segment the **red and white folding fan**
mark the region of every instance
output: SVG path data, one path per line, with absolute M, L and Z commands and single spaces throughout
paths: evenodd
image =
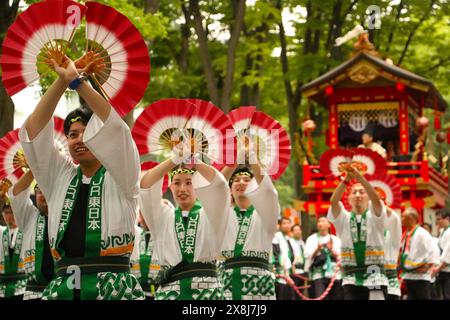
M 196 109 L 189 121 L 188 126 L 190 137 L 194 144 L 201 146 L 199 150 L 203 161 L 206 159 L 219 170 L 223 168 L 227 162 L 233 162 L 236 156 L 236 140 L 235 131 L 232 124 L 222 110 L 216 106 L 211 102 L 198 99 L 188 99 L 186 100 L 196 105 Z
M 344 169 L 345 165 L 350 164 L 353 154 L 350 150 L 344 149 L 329 149 L 323 153 L 320 159 L 320 169 L 322 174 L 328 179 L 336 177 L 340 177 L 344 176 L 345 171 Z
M 152 153 L 159 153 L 163 152 L 170 153 L 175 146 L 181 141 L 182 130 L 187 128 L 188 123 L 197 106 L 186 100 L 178 99 L 162 99 L 146 107 L 136 120 L 132 130 L 132 135 L 141 156 Z
M 275 180 L 281 177 L 289 163 L 291 152 L 291 146 L 289 137 L 286 131 L 279 122 L 261 111 L 256 111 L 253 115 L 248 134 L 252 141 L 259 162 L 269 176 L 270 175 Z
M 69 0 L 47 0 L 32 5 L 20 15 L 10 27 L 3 43 L 3 53 L 0 61 L 3 71 L 3 81 L 9 95 L 13 95 L 39 79 L 39 71 L 45 73 L 50 71 L 47 59 L 52 58 L 60 65 L 64 65 L 63 57 L 67 52 L 75 31 L 84 15 L 86 16 L 86 54 L 75 62 L 77 68 L 82 68 L 93 61 L 93 68 L 89 71 L 91 79 L 120 115 L 123 116 L 133 109 L 143 96 L 149 81 L 150 64 L 147 46 L 139 32 L 127 18 L 116 10 L 108 6 L 95 2 L 87 2 L 85 6 Z
M 377 192 L 381 200 L 388 206 L 392 208 L 400 208 L 402 201 L 403 201 L 401 187 L 400 185 L 394 176 L 387 174 L 385 174 L 378 177 L 368 177 L 368 181 Z M 345 192 L 342 198 L 342 202 L 344 206 L 347 210 L 351 210 L 351 206 L 348 199 L 349 195 L 348 192 Z
M 87 2 L 86 21 L 86 36 L 88 40 L 87 50 L 99 54 L 99 58 L 104 61 L 105 66 L 93 74 L 94 80 L 101 84 L 102 90 L 110 102 L 121 116 L 125 115 L 134 108 L 143 96 L 148 85 L 150 72 L 150 62 L 148 49 L 140 33 L 128 18 L 113 8 L 96 2 Z
M 353 165 L 358 165 L 360 172 L 364 174 L 370 176 L 374 176 L 372 175 L 378 176 L 382 175 L 386 173 L 386 160 L 378 153 L 369 149 L 365 148 L 355 148 L 350 150 L 354 153 L 353 154 L 352 161 Z
M 64 120 L 56 116 L 53 117 L 54 121 L 54 137 L 55 143 L 57 146 L 61 154 L 70 157 L 70 153 L 69 152 L 67 139 L 64 132 Z
M 2 55 L 0 59 L 3 73 L 2 80 L 7 92 L 11 96 L 32 84 L 39 79 L 38 64 L 45 65 L 44 59 L 49 58 L 53 58 L 58 62 L 62 61 L 62 53 L 66 51 L 68 42 L 72 40 L 74 33 L 80 22 L 84 14 L 86 7 L 74 1 L 67 0 L 53 1 L 44 1 L 33 4 L 16 18 L 14 22 L 9 28 L 2 46 Z
M 320 160 L 320 165 L 322 173 L 328 178 L 337 177 L 339 178 L 345 176 L 345 166 L 350 164 L 358 170 L 362 175 L 369 176 L 378 176 L 386 174 L 386 160 L 376 152 L 365 148 L 354 148 L 349 150 L 339 149 L 330 149 L 323 154 Z
M 23 172 L 22 167 L 25 164 L 24 159 L 24 155 L 22 147 L 18 137 L 19 129 L 14 130 L 9 132 L 0 140 L 0 179 L 1 179 L 13 176 L 20 177 Z
M 252 106 L 243 106 L 230 111 L 227 115 L 231 122 L 238 138 L 246 134 L 247 131 L 250 127 L 251 122 L 253 115 L 256 111 L 256 107 Z
M 23 168 L 26 164 L 25 157 L 18 135 L 20 129 L 16 129 L 6 134 L 0 141 L 0 179 L 7 177 L 10 178 L 14 177 L 19 178 L 24 173 Z M 60 152 L 63 156 L 70 157 L 67 140 L 65 136 L 63 126 L 64 122 L 61 118 L 54 116 L 54 142 Z
M 159 164 L 160 163 L 152 161 L 149 161 L 141 163 L 141 170 L 143 174 L 147 171 L 153 168 Z M 162 192 L 163 194 L 167 191 L 169 183 L 169 179 L 168 175 L 164 175 L 164 178 L 162 188 Z

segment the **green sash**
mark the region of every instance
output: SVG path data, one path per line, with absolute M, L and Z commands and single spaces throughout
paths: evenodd
M 152 255 L 154 247 L 150 246 L 151 238 L 146 246 L 145 236 L 146 232 L 144 229 L 141 234 L 140 245 L 139 243 L 140 249 L 139 251 L 140 255 L 139 259 L 140 273 L 140 282 L 143 287 L 144 291 L 147 291 L 151 289 L 149 286 L 149 272 Z
M 238 221 L 239 227 L 235 243 L 234 252 L 234 257 L 238 257 L 242 256 L 242 252 L 247 238 L 253 214 L 255 208 L 251 205 L 242 216 L 239 207 L 235 206 L 234 209 Z M 241 277 L 241 268 L 234 268 L 232 272 L 232 277 L 231 281 L 232 283 L 232 296 L 233 300 L 242 300 L 241 296 L 243 283 Z
M 326 259 L 325 264 L 325 270 L 322 266 L 321 268 L 321 272 L 322 276 L 325 276 L 325 272 L 326 274 L 330 274 L 332 272 L 332 268 L 331 251 L 325 246 L 322 250 L 322 251 L 325 255 Z M 319 233 L 316 233 L 317 239 L 318 243 L 320 239 L 320 237 Z M 331 235 L 329 235 L 330 239 L 331 241 Z
M 412 238 L 419 227 L 419 225 L 418 224 L 410 234 L 408 237 L 408 232 L 405 233 L 405 238 L 404 236 L 402 247 L 400 259 L 400 266 L 402 270 L 408 272 L 405 268 L 405 263 L 407 259 L 409 254 L 410 244 Z
M 43 276 L 42 271 L 42 264 L 44 245 L 45 220 L 45 215 L 39 214 L 37 219 L 35 235 L 35 260 L 34 277 L 37 282 L 42 283 L 46 283 L 47 279 Z
M 367 213 L 367 209 L 361 216 L 361 223 L 357 223 L 356 214 L 352 212 L 351 214 L 350 221 L 351 234 L 357 267 L 361 268 L 365 268 L 365 257 L 367 234 L 367 219 L 366 215 Z M 356 271 L 355 276 L 356 286 L 362 286 L 363 284 L 366 273 L 365 271 Z
M 202 207 L 200 202 L 196 201 L 193 207 L 189 212 L 186 226 L 184 223 L 181 208 L 177 207 L 175 211 L 175 230 L 182 256 L 182 260 L 188 263 L 194 263 L 194 256 L 197 232 L 199 221 L 199 214 Z M 188 300 L 192 299 L 192 278 L 188 278 L 180 280 L 180 292 L 179 299 L 184 300 L 188 299 Z
M 86 219 L 86 223 L 85 248 L 84 257 L 96 257 L 100 255 L 101 247 L 101 208 L 104 178 L 106 169 L 102 166 L 95 174 L 92 178 L 89 185 L 87 210 Z M 81 168 L 78 166 L 77 174 L 71 181 L 67 190 L 64 202 L 55 245 L 55 250 L 59 253 L 61 257 L 65 257 L 65 251 L 59 246 L 62 240 L 68 224 L 70 220 L 82 181 L 82 175 Z M 96 290 L 88 290 L 91 288 L 96 288 L 97 284 L 97 277 L 85 277 L 81 278 L 81 288 L 89 288 L 81 291 L 81 299 L 91 300 L 96 299 L 97 295 Z M 59 295 L 61 299 L 73 299 L 73 292 L 65 291 Z
M 4 275 L 10 275 L 18 273 L 18 264 L 19 262 L 23 239 L 23 234 L 20 230 L 17 232 L 16 241 L 12 257 L 10 257 L 9 252 L 9 227 L 4 230 L 2 237 L 3 242 L 4 264 Z M 6 285 L 5 293 L 5 297 L 13 297 L 15 292 L 16 282 L 11 282 Z

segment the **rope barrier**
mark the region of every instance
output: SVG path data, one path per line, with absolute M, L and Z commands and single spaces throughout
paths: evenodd
M 276 278 L 281 278 L 285 280 L 287 284 L 291 287 L 302 300 L 309 300 L 307 301 L 316 300 L 323 300 L 328 295 L 332 288 L 339 272 L 341 267 L 341 259 L 339 255 L 337 258 L 335 270 L 333 275 L 327 288 L 322 294 L 322 295 L 316 298 L 309 298 L 304 295 L 303 294 L 303 293 L 298 289 L 303 287 L 297 287 L 291 277 L 287 277 L 282 275 L 276 275 Z M 304 279 L 306 278 L 299 275 L 298 276 L 298 278 L 302 278 Z

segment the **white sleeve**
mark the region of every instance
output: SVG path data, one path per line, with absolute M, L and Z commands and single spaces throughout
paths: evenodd
M 62 173 L 73 169 L 74 165 L 70 159 L 62 155 L 55 144 L 53 131 L 53 118 L 38 134 L 33 140 L 30 140 L 24 124 L 19 131 L 19 138 L 25 154 L 27 162 L 33 173 L 34 177 L 45 196 L 49 201 L 51 198 L 52 191 L 56 188 L 55 183 L 58 177 L 62 175 Z
M 426 259 L 425 262 L 433 264 L 439 264 L 439 253 L 435 252 L 437 251 L 435 250 L 439 248 L 435 248 L 436 245 L 431 235 L 427 232 L 426 233 L 424 238 L 422 252 L 426 255 Z
M 140 189 L 139 198 L 139 206 L 141 210 L 143 217 L 149 228 L 152 235 L 159 237 L 160 232 L 164 230 L 163 225 L 166 218 L 168 207 L 162 203 L 162 189 L 163 179 L 161 179 L 149 188 L 145 189 Z
M 83 136 L 84 142 L 89 149 L 105 168 L 125 195 L 130 198 L 137 198 L 139 193 L 140 163 L 138 150 L 132 138 L 130 130 L 126 124 L 119 116 L 116 111 L 112 108 L 108 117 L 104 124 L 94 113 L 87 125 Z
M 341 253 L 341 240 L 337 237 L 333 235 L 331 235 L 333 242 L 333 250 L 336 254 L 340 255 Z
M 445 264 L 450 265 L 450 232 L 446 232 L 442 240 L 443 244 L 442 253 L 440 257 L 440 262 Z
M 18 227 L 22 232 L 24 232 L 28 223 L 37 217 L 39 210 L 34 206 L 30 197 L 30 192 L 29 188 L 21 192 L 15 196 L 13 194 L 13 188 L 11 188 L 8 193 L 9 198 L 11 203 L 11 207 Z
M 305 253 L 304 251 L 305 257 L 306 259 L 310 259 L 317 248 L 317 238 L 316 234 L 312 234 L 311 236 L 307 238 L 305 248 Z
M 230 201 L 231 197 L 228 185 L 225 179 L 221 173 L 215 169 L 216 175 L 210 184 L 198 171 L 194 173 L 192 181 L 198 198 L 207 215 L 209 221 L 215 232 L 218 246 L 222 244 L 225 234 L 230 207 Z
M 248 186 L 246 194 L 252 204 L 255 208 L 257 214 L 261 215 L 261 220 L 265 225 L 267 231 L 273 234 L 276 230 L 277 220 L 281 210 L 279 203 L 278 197 L 278 193 L 273 184 L 269 176 L 265 175 L 259 186 L 254 179 L 252 179 L 253 185 L 252 183 Z
M 345 209 L 342 203 L 343 202 L 339 202 L 339 213 L 337 217 L 335 218 L 332 212 L 332 207 L 330 206 L 328 210 L 327 217 L 327 218 L 335 227 L 338 234 L 341 234 L 345 223 L 349 218 L 350 213 Z
M 382 203 L 381 202 L 382 210 L 380 216 L 375 215 L 373 209 L 372 203 L 373 202 L 369 201 L 369 207 L 368 207 L 370 214 L 371 218 L 374 222 L 374 224 L 379 232 L 384 233 L 384 229 L 386 228 L 386 219 L 387 215 L 386 210 L 386 206 Z
M 390 217 L 386 216 L 386 228 L 388 231 L 390 235 L 390 241 L 396 244 L 400 244 L 402 235 L 402 230 L 401 221 L 399 215 L 394 211 L 391 215 Z

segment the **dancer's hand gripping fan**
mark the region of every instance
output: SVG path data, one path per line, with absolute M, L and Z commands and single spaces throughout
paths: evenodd
M 291 151 L 289 136 L 280 123 L 266 114 L 260 111 L 256 111 L 256 107 L 250 106 L 237 108 L 231 111 L 227 116 L 233 124 L 236 134 L 238 142 L 238 149 L 244 148 L 246 151 L 252 149 L 252 152 L 256 155 L 256 159 L 266 172 L 269 175 L 274 179 L 278 179 L 283 174 L 289 163 Z M 238 162 L 250 160 L 251 155 L 247 154 L 244 159 L 238 159 Z
M 183 163 L 192 164 L 193 156 L 199 157 L 204 162 L 214 165 L 218 169 L 222 168 L 227 156 L 227 143 L 232 145 L 231 152 L 234 152 L 233 144 L 235 139 L 231 124 L 221 110 L 209 102 L 192 99 L 164 99 L 149 105 L 136 120 L 132 134 L 142 158 L 149 154 L 157 158 L 168 158 L 177 155 L 182 145 L 189 148 Z
M 141 35 L 128 18 L 113 8 L 90 0 L 84 5 L 68 0 L 47 0 L 30 5 L 24 12 L 19 15 L 9 29 L 3 42 L 2 53 L 0 61 L 3 71 L 2 80 L 9 95 L 13 95 L 33 84 L 53 69 L 52 59 L 59 65 L 64 67 L 67 63 L 66 55 L 71 55 L 71 43 L 78 28 L 85 16 L 86 34 L 85 54 L 75 62 L 76 68 L 87 72 L 92 83 L 112 105 L 121 116 L 125 115 L 136 106 L 143 96 L 148 84 L 150 65 L 148 49 Z
M 359 148 L 355 148 L 351 149 L 331 149 L 326 151 L 320 158 L 320 168 L 323 175 L 328 179 L 336 178 L 343 179 L 346 174 L 346 167 L 350 165 L 358 170 L 363 176 L 380 176 L 386 174 L 386 161 L 377 153 L 369 149 Z

